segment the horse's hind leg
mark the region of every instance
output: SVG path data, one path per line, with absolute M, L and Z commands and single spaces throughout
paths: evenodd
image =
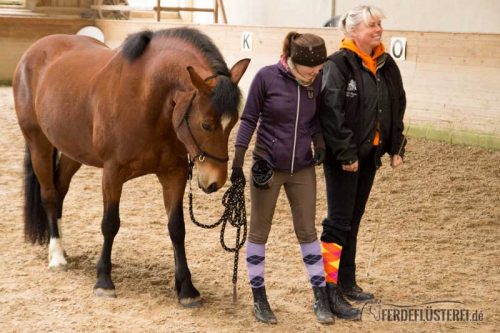
M 174 249 L 175 267 L 175 285 L 180 304 L 187 307 L 197 307 L 201 306 L 200 295 L 199 291 L 192 285 L 191 274 L 187 262 L 185 248 L 185 227 L 183 213 L 183 198 L 186 181 L 187 169 L 179 169 L 177 170 L 170 170 L 168 174 L 158 175 L 158 178 L 162 186 L 163 192 L 164 203 L 168 216 L 168 229 Z
M 51 252 L 60 247 L 59 236 L 59 231 L 57 225 L 57 215 L 59 204 L 59 195 L 54 182 L 55 166 L 57 158 L 57 152 L 42 133 L 38 131 L 34 131 L 26 136 L 28 148 L 26 152 L 25 161 L 25 237 L 33 243 L 45 244 L 50 238 L 49 253 L 49 257 Z M 54 269 L 65 269 L 67 263 L 63 255 L 55 258 L 49 258 L 49 264 L 49 268 Z
M 116 297 L 115 288 L 111 278 L 111 272 L 112 268 L 111 259 L 112 248 L 114 239 L 119 230 L 120 226 L 119 207 L 120 199 L 124 181 L 119 176 L 119 171 L 114 168 L 105 165 L 103 171 L 102 187 L 103 193 L 104 213 L 101 226 L 101 230 L 104 237 L 104 241 L 100 258 L 97 265 L 97 281 L 94 287 L 94 291 L 97 296 L 112 297 Z
M 31 53 L 20 61 L 13 78 L 13 88 L 16 111 L 21 129 L 26 140 L 27 148 L 25 154 L 25 205 L 24 210 L 25 238 L 33 243 L 45 244 L 49 241 L 49 269 L 65 269 L 67 264 L 61 242 L 58 224 L 62 211 L 62 202 L 66 194 L 71 178 L 81 165 L 62 156 L 59 162 L 59 170 L 56 172 L 56 167 L 58 155 L 56 150 L 51 144 L 40 128 L 34 108 L 35 102 L 34 93 L 38 79 L 38 75 L 42 72 L 46 54 L 44 53 L 39 56 L 35 53 Z
M 55 184 L 58 195 L 57 212 L 57 223 L 49 223 L 50 242 L 49 245 L 49 269 L 64 269 L 67 264 L 65 257 L 65 253 L 62 244 L 61 222 L 62 216 L 62 212 L 64 199 L 69 189 L 70 182 L 74 174 L 78 171 L 81 166 L 81 164 L 71 159 L 64 155 L 61 155 L 59 162 L 56 168 L 55 177 Z

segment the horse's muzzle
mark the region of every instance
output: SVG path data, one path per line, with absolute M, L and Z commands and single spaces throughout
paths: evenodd
M 215 182 L 211 184 L 206 188 L 202 188 L 205 193 L 209 194 L 215 192 L 219 189 L 217 183 Z

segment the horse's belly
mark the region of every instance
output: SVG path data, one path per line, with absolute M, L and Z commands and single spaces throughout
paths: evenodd
M 46 134 L 50 142 L 63 154 L 67 156 L 73 160 L 83 164 L 98 167 L 102 167 L 103 163 L 96 153 L 93 151 L 92 147 L 90 147 L 84 142 L 80 142 L 82 136 L 78 136 L 78 133 L 74 133 L 77 135 L 69 135 L 53 134 L 54 131 L 43 129 L 47 133 L 53 133 L 51 134 Z
M 61 148 L 60 151 L 71 159 L 80 163 L 91 166 L 102 168 L 103 166 L 103 162 L 97 156 L 93 154 L 89 154 L 88 152 L 81 151 L 77 151 L 74 149 L 67 149 Z
M 74 100 L 73 105 L 69 101 L 71 94 L 55 96 L 49 93 L 45 95 L 37 105 L 37 113 L 40 127 L 48 139 L 60 152 L 74 160 L 87 165 L 101 167 L 102 163 L 92 144 L 92 132 L 90 116 L 83 106 L 78 107 L 79 103 Z

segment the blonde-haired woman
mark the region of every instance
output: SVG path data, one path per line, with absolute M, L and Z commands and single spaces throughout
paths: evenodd
M 381 165 L 381 156 L 387 153 L 391 156 L 391 167 L 396 168 L 403 164 L 404 147 L 406 140 L 403 134 L 403 118 L 406 105 L 405 93 L 400 72 L 395 62 L 385 50 L 382 40 L 383 27 L 380 21 L 385 17 L 380 9 L 370 6 L 358 6 L 340 18 L 340 28 L 345 35 L 340 44 L 340 50 L 330 56 L 324 66 L 322 89 L 322 104 L 320 112 L 320 120 L 327 148 L 324 166 L 328 206 L 328 213 L 323 222 L 323 230 L 321 238 L 330 304 L 333 313 L 342 318 L 351 319 L 359 318 L 359 310 L 354 308 L 343 297 L 357 301 L 366 301 L 374 298 L 373 294 L 363 291 L 358 285 L 356 279 L 356 248 L 359 226 L 372 186 L 376 171 Z

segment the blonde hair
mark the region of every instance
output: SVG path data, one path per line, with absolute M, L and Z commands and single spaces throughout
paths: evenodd
M 381 19 L 385 18 L 384 14 L 379 8 L 367 5 L 362 5 L 354 8 L 345 14 L 340 18 L 340 29 L 348 38 L 352 30 L 356 27 L 362 22 L 368 25 L 371 19 Z

